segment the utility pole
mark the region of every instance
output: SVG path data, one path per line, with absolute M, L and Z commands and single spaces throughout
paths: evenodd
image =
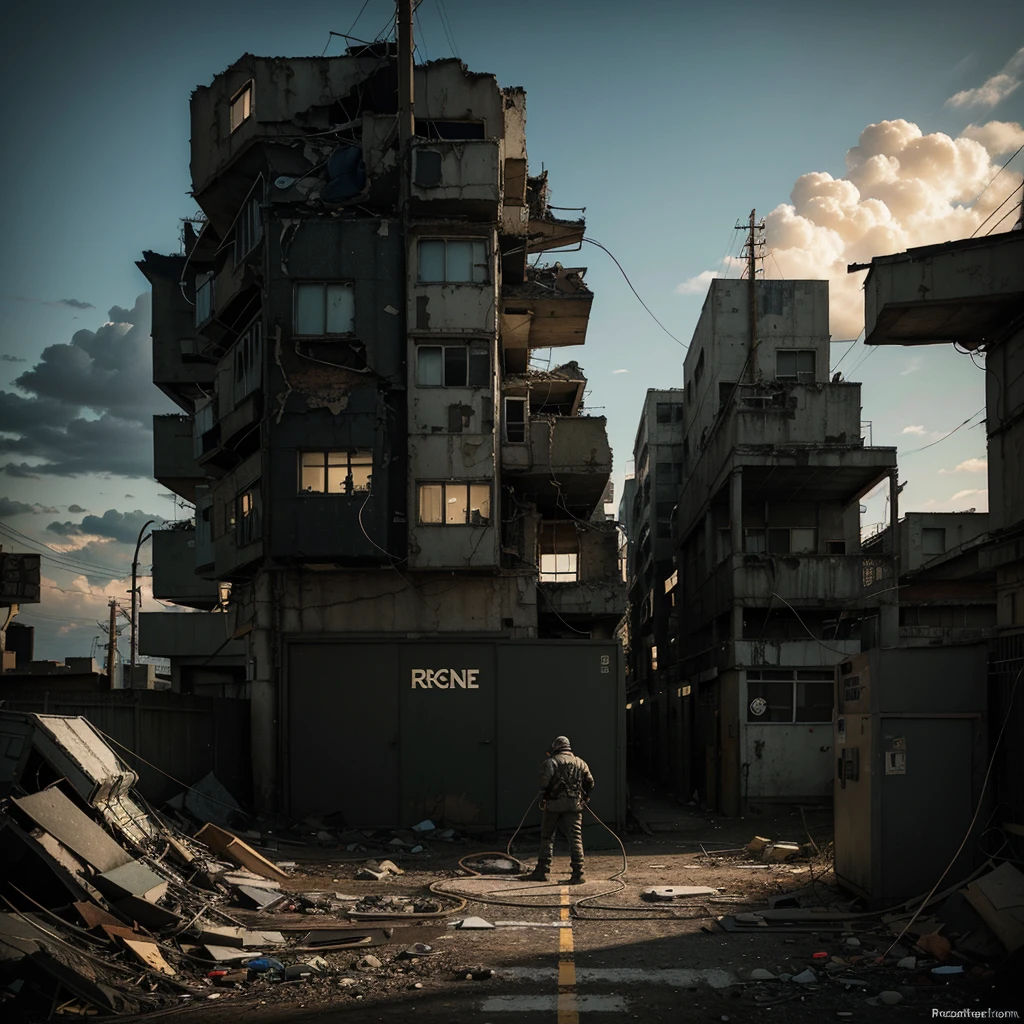
M 117 649 L 117 616 L 118 608 L 116 599 L 111 598 L 109 602 L 109 626 L 107 652 L 107 669 L 109 686 L 112 690 L 117 688 L 115 676 L 115 665 Z
M 764 228 L 764 220 L 756 220 L 756 210 L 751 210 L 747 224 L 737 223 L 736 228 L 746 227 L 748 231 L 744 252 L 747 262 L 749 320 L 749 353 L 748 357 L 751 382 L 757 382 L 759 375 L 757 360 L 757 349 L 758 345 L 756 285 L 758 270 L 758 261 L 764 258 L 761 252 L 764 242 L 761 234 Z
M 145 531 L 155 521 L 149 520 L 142 527 L 139 532 L 132 565 L 130 633 L 130 657 L 129 686 L 134 686 L 135 669 L 138 653 L 138 624 L 139 590 L 137 582 L 138 559 L 140 547 L 144 540 L 143 535 Z
M 398 118 L 399 157 L 401 188 L 401 208 L 404 216 L 411 190 L 411 145 L 415 132 L 414 97 L 414 50 L 413 27 L 413 0 L 397 0 Z

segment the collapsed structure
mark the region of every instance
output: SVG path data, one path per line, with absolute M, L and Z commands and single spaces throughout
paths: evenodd
M 616 791 L 606 812 L 619 819 L 624 795 L 616 756 L 622 704 L 614 629 L 625 607 L 615 532 L 599 510 L 612 465 L 604 418 L 585 414 L 586 377 L 575 361 L 544 371 L 531 363 L 531 352 L 583 344 L 593 298 L 581 268 L 531 265 L 527 258 L 580 243 L 585 222 L 558 217 L 550 206 L 547 174 L 530 174 L 525 141 L 525 93 L 447 59 L 412 68 L 411 48 L 384 43 L 351 48 L 344 57 L 283 60 L 246 55 L 192 96 L 192 192 L 203 213 L 199 233 L 186 223 L 183 255 L 146 253 L 139 266 L 153 286 L 154 381 L 183 411 L 154 420 L 155 477 L 195 507 L 194 528 L 154 534 L 153 595 L 195 609 L 192 614 L 142 614 L 140 650 L 170 659 L 176 689 L 251 697 L 255 800 L 303 812 L 343 810 L 355 821 L 392 822 L 431 814 L 491 823 L 521 811 L 495 808 L 497 759 L 507 755 L 498 674 L 506 671 L 507 704 L 523 710 L 531 696 L 550 702 L 552 718 L 523 715 L 525 749 L 542 750 L 571 707 L 593 707 L 572 728 Z M 425 720 L 439 730 L 475 731 L 472 763 L 424 774 L 422 760 L 443 738 L 421 738 Z M 378 779 L 372 799 L 345 782 L 368 770 Z

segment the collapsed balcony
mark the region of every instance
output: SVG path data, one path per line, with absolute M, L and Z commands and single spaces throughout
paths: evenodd
M 507 368 L 512 371 L 526 369 L 529 351 L 533 349 L 584 344 L 594 295 L 582 280 L 587 268 L 565 268 L 559 262 L 550 267 L 528 268 L 526 282 L 504 286 L 501 298 L 501 337 Z

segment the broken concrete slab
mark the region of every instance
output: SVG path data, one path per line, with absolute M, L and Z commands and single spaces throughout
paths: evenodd
M 479 930 L 492 929 L 496 926 L 482 918 L 476 916 L 473 916 L 462 919 L 456 926 L 461 930 Z
M 781 863 L 789 860 L 799 855 L 801 851 L 799 846 L 794 843 L 773 843 L 766 847 L 762 853 L 762 859 L 767 862 L 774 863 Z
M 750 854 L 756 856 L 760 856 L 767 847 L 771 844 L 771 840 L 760 836 L 755 836 L 746 847 L 746 851 Z
M 204 943 L 203 949 L 210 959 L 219 963 L 241 963 L 253 959 L 253 953 L 251 949 L 243 949 L 239 947 L 216 945 L 218 944 Z
M 55 786 L 23 797 L 11 797 L 12 804 L 96 871 L 102 873 L 133 862 L 133 858 L 98 825 L 76 806 L 61 790 Z
M 236 836 L 212 823 L 208 823 L 196 833 L 195 838 L 206 845 L 213 853 L 225 857 L 234 863 L 266 878 L 281 881 L 288 881 L 289 875 Z
M 167 892 L 169 881 L 138 861 L 131 861 L 99 875 L 94 879 L 95 886 L 101 893 L 113 902 L 135 896 L 154 904 Z
M 244 932 L 242 941 L 243 947 L 250 949 L 260 947 L 285 945 L 285 940 L 284 935 L 279 931 L 247 931 Z
M 158 946 L 155 942 L 145 940 L 140 938 L 123 938 L 122 941 L 125 947 L 131 951 L 142 963 L 152 969 L 169 976 L 176 976 L 176 972 L 164 959 Z
M 278 890 L 246 885 L 239 885 L 236 892 L 257 909 L 266 911 L 285 900 L 285 895 Z

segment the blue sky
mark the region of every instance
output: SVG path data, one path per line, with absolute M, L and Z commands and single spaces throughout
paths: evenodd
M 931 3 L 923 17 L 921 4 L 674 3 L 649 0 L 569 6 L 531 0 L 515 5 L 445 0 L 455 46 L 470 67 L 527 89 L 530 166 L 549 168 L 555 205 L 587 208 L 588 233 L 613 251 L 648 304 L 671 332 L 688 343 L 705 293 L 677 289 L 703 272 L 722 272 L 722 257 L 740 252 L 734 224 L 754 207 L 763 215 L 788 202 L 797 180 L 811 172 L 845 175 L 845 158 L 867 125 L 898 118 L 956 140 L 971 124 L 1024 121 L 1024 91 L 999 80 L 989 91 L 952 104 L 949 99 L 998 75 L 1024 76 L 1013 57 L 1024 45 L 1024 7 L 1019 2 Z M 88 387 L 74 396 L 76 362 L 59 366 L 76 331 L 87 329 L 88 350 L 116 343 L 145 354 L 145 280 L 133 265 L 143 249 L 178 251 L 178 218 L 190 215 L 188 95 L 244 53 L 299 56 L 322 53 L 330 30 L 348 31 L 363 1 L 286 5 L 221 0 L 214 5 L 186 0 L 169 6 L 119 3 L 27 5 L 20 10 L 17 39 L 0 71 L 7 103 L 8 170 L 2 200 L 6 232 L 0 300 L 0 390 L 32 402 L 41 394 L 11 386 L 17 376 L 35 369 L 47 346 L 60 346 L 33 379 L 49 401 L 16 408 L 41 420 L 78 405 L 75 447 L 58 472 L 29 477 L 0 473 L 0 497 L 34 507 L 0 517 L 10 527 L 51 545 L 78 545 L 77 557 L 99 566 L 123 567 L 132 549 L 123 542 L 142 522 L 131 513 L 182 515 L 151 480 L 96 471 L 109 448 L 124 446 L 123 470 L 149 412 L 166 411 L 157 392 L 136 375 L 90 363 Z M 592 389 L 586 403 L 607 415 L 619 483 L 629 457 L 643 393 L 649 386 L 680 386 L 683 351 L 648 318 L 605 253 L 587 247 L 562 261 L 585 266 L 596 297 L 587 345 L 564 353 L 586 368 Z M 864 419 L 873 422 L 873 441 L 909 452 L 941 436 L 984 406 L 983 373 L 949 348 L 867 351 L 858 344 L 841 365 L 863 388 Z M 901 462 L 904 509 L 985 507 L 984 436 L 973 420 L 948 439 Z M 49 562 L 46 578 L 74 594 L 48 589 L 37 623 L 45 657 L 87 652 L 105 597 L 124 584 L 74 583 L 74 570 Z M 417 17 L 421 59 L 451 55 L 436 0 L 424 0 Z M 806 273 L 818 250 L 791 251 L 793 220 L 774 214 L 776 262 L 789 277 Z M 888 237 L 953 237 L 952 221 L 940 211 L 930 229 L 919 209 Z M 372 39 L 392 17 L 388 0 L 369 0 L 352 34 Z M 38 461 L 27 444 L 0 455 L 0 464 Z M 971 202 L 972 178 L 946 190 L 954 205 Z M 62 615 L 74 616 L 76 628 L 58 638 L 46 633 Z M 113 307 L 136 328 L 101 328 Z M 870 500 L 867 523 L 884 518 L 883 497 Z

